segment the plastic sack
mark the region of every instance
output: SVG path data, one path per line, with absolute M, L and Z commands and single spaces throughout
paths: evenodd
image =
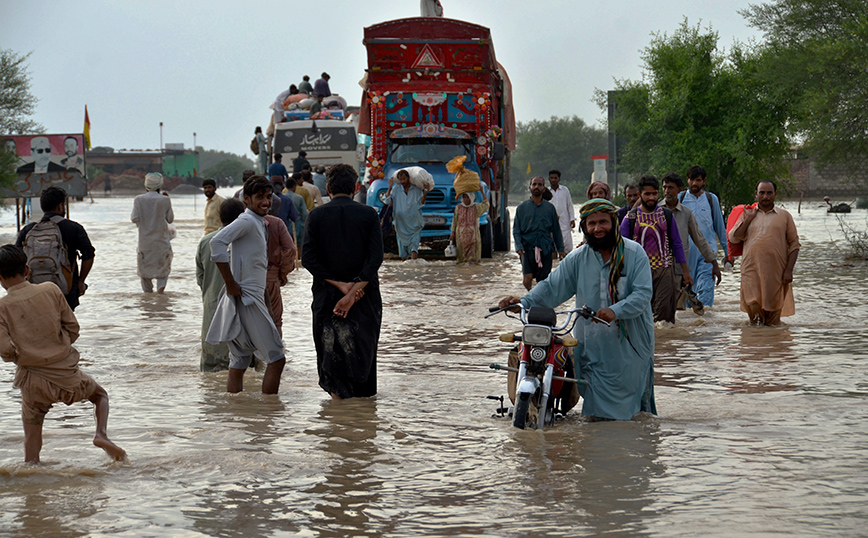
M 397 180 L 397 173 L 401 171 L 406 171 L 408 174 L 412 185 L 420 189 L 431 191 L 435 186 L 435 184 L 433 176 L 423 168 L 418 166 L 412 166 L 403 168 L 395 173 L 395 176 Z
M 453 185 L 456 195 L 457 200 L 462 194 L 475 192 L 481 190 L 481 185 L 479 175 L 475 172 L 464 168 L 463 164 L 467 157 L 463 155 L 449 161 L 446 166 L 448 172 L 455 174 Z
M 445 248 L 444 253 L 444 257 L 451 258 L 455 258 L 457 255 L 457 248 L 451 241 L 448 246 Z

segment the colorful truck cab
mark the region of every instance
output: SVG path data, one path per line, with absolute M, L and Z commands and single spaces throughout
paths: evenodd
M 446 163 L 458 155 L 467 155 L 465 167 L 479 174 L 484 190 L 476 199 L 487 198 L 492 206 L 480 220 L 484 257 L 491 257 L 493 250 L 508 251 L 510 236 L 507 204 L 509 152 L 515 149 L 515 133 L 510 84 L 505 71 L 497 62 L 488 28 L 452 19 L 420 17 L 385 22 L 365 29 L 363 41 L 367 49 L 368 65 L 358 131 L 371 137 L 366 166 L 367 204 L 380 209 L 389 178 L 402 168 L 421 165 L 435 178 L 435 189 L 428 194 L 423 214 L 426 224 L 422 234 L 422 244 L 437 252 L 447 245 L 456 201 L 452 175 L 446 169 Z

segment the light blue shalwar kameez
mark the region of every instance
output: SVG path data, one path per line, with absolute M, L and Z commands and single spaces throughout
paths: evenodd
M 710 193 L 712 203 L 710 207 L 706 190 L 697 197 L 688 191 L 683 194 L 681 201 L 682 205 L 692 211 L 701 231 L 709 246 L 716 255 L 718 251 L 718 239 L 724 251 L 724 257 L 728 256 L 726 237 L 727 233 L 719 200 L 715 194 Z M 714 296 L 714 278 L 712 274 L 713 266 L 705 260 L 691 238 L 688 256 L 688 265 L 694 282 L 692 288 L 704 306 L 713 306 Z
M 393 214 L 393 218 L 399 250 L 399 256 L 403 258 L 409 257 L 411 252 L 418 252 L 424 221 L 422 214 L 422 198 L 424 194 L 423 190 L 411 185 L 406 193 L 402 185 L 397 182 L 392 188 L 391 195 L 382 201 L 387 204 L 391 201 Z
M 578 341 L 574 354 L 578 379 L 588 382 L 579 385 L 580 394 L 584 399 L 582 414 L 588 416 L 629 421 L 640 410 L 656 414 L 653 390 L 654 325 L 651 305 L 652 289 L 652 276 L 647 255 L 638 243 L 624 239 L 624 273 L 617 282 L 617 302 L 612 305 L 608 294 L 609 262 L 603 263 L 601 255 L 586 244 L 568 254 L 553 273 L 520 300 L 524 306 L 543 306 L 555 308 L 575 295 L 576 307 L 586 305 L 595 311 L 608 307 L 626 327 L 627 338 L 620 335 L 617 322 L 609 326 L 580 318 L 575 327 L 574 334 Z

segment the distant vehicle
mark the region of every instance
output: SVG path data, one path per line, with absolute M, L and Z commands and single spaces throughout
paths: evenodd
M 300 151 L 306 151 L 306 158 L 314 169 L 319 165 L 328 166 L 336 164 L 349 164 L 358 170 L 364 158 L 364 149 L 357 151 L 357 142 L 356 129 L 351 122 L 332 119 L 297 119 L 276 124 L 273 140 L 273 154 L 279 153 L 283 155 L 283 162 L 289 167 Z
M 484 196 L 492 206 L 480 220 L 483 257 L 491 257 L 493 251 L 508 251 L 510 246 L 509 215 L 507 210 L 509 179 L 509 152 L 515 149 L 515 126 L 510 83 L 505 71 L 496 61 L 489 28 L 465 22 L 437 17 L 418 17 L 384 22 L 365 29 L 363 42 L 367 49 L 366 95 L 359 118 L 359 132 L 371 138 L 366 165 L 367 204 L 379 209 L 390 178 L 403 167 L 422 166 L 434 177 L 435 187 L 428 195 L 422 212 L 426 225 L 422 232 L 422 245 L 440 252 L 447 246 L 456 202 L 452 174 L 446 171 L 446 163 L 457 156 L 467 155 L 464 167 L 479 174 L 483 187 L 479 200 Z

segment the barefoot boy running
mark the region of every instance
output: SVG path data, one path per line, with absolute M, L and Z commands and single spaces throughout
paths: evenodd
M 29 270 L 25 252 L 14 245 L 0 246 L 0 285 L 7 290 L 7 296 L 0 298 L 0 354 L 3 360 L 17 365 L 14 387 L 22 389 L 22 415 L 25 437 L 25 463 L 38 463 L 42 444 L 42 427 L 45 415 L 54 403 L 62 402 L 69 406 L 78 401 L 88 400 L 95 404 L 96 433 L 92 442 L 116 461 L 126 459 L 126 452 L 109 440 L 106 430 L 109 411 L 109 400 L 106 391 L 78 368 L 79 352 L 70 345 L 79 337 L 79 325 L 62 292 L 55 284 L 49 282 L 34 285 L 27 281 Z

